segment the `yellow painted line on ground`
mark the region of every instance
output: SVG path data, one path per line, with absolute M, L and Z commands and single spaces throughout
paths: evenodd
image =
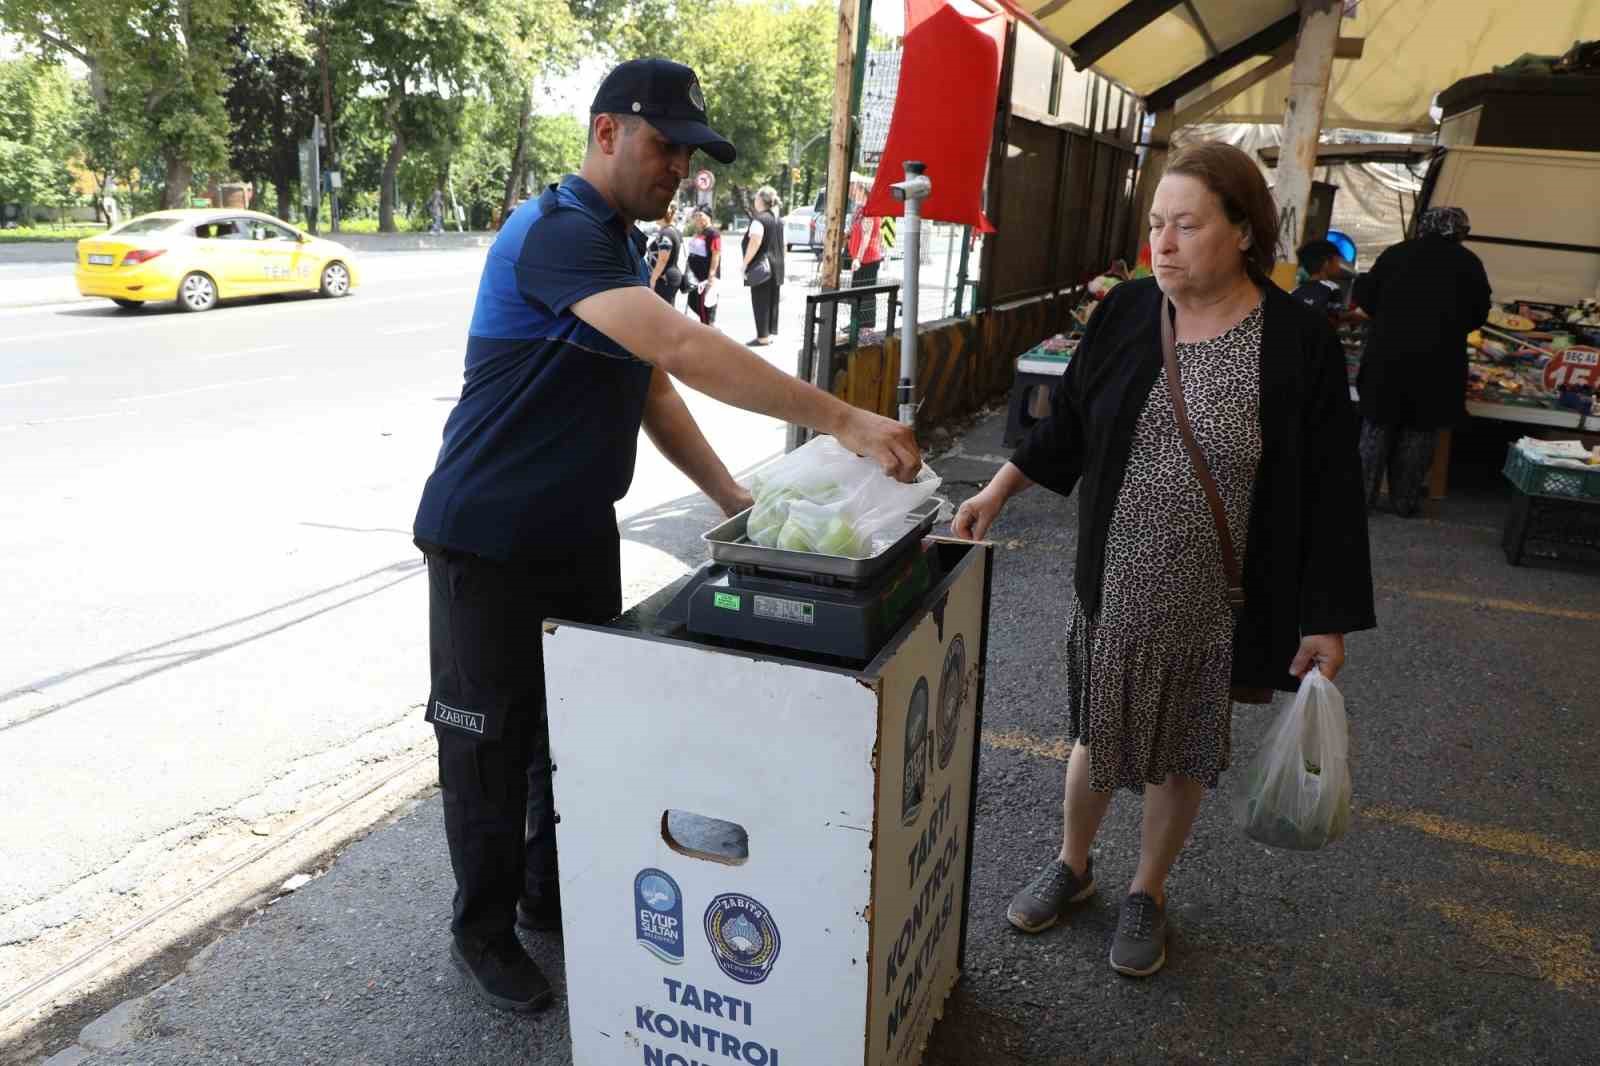
M 1065 763 L 1070 755 L 1071 745 L 1064 739 L 1045 740 L 1019 730 L 984 730 L 982 740 L 985 745 L 998 749 L 1018 751 L 1035 756 Z
M 1564 933 L 1522 924 L 1511 913 L 1407 892 L 1407 896 L 1435 911 L 1448 921 L 1465 930 L 1471 938 L 1493 954 L 1480 969 L 1490 969 L 1496 958 L 1531 963 L 1539 978 L 1551 982 L 1557 989 L 1600 984 L 1600 958 L 1592 951 L 1592 929 Z
M 1420 811 L 1378 805 L 1360 808 L 1361 817 L 1413 829 L 1443 840 L 1470 845 L 1506 854 L 1528 856 L 1563 865 L 1590 871 L 1600 871 L 1600 852 L 1581 849 L 1529 832 L 1457 821 Z
M 1436 814 L 1381 805 L 1359 807 L 1359 817 L 1415 830 L 1445 841 L 1472 846 L 1504 854 L 1530 857 L 1587 871 L 1600 872 L 1600 851 L 1585 850 L 1530 832 L 1453 820 Z M 984 730 L 981 741 L 988 747 L 1017 752 L 1062 763 L 1068 761 L 1072 744 L 1064 738 L 1045 739 L 1021 730 Z
M 1553 607 L 1521 601 L 1479 597 L 1450 592 L 1408 589 L 1394 586 L 1380 586 L 1380 590 L 1415 599 L 1497 610 L 1577 621 L 1600 622 L 1600 611 Z

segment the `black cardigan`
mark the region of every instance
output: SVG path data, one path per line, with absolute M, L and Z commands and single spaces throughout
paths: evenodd
M 1235 684 L 1293 690 L 1299 683 L 1287 672 L 1302 635 L 1349 632 L 1376 627 L 1357 435 L 1342 349 L 1326 320 L 1308 311 L 1275 286 L 1267 285 L 1264 296 L 1259 413 L 1264 444 L 1252 503 L 1244 574 L 1247 602 L 1235 626 L 1233 677 Z M 1087 615 L 1098 615 L 1108 530 L 1131 450 L 1135 426 L 1163 364 L 1158 329 L 1161 294 L 1153 278 L 1120 284 L 1102 301 L 1051 400 L 1051 416 L 1039 422 L 1011 459 L 1028 478 L 1066 497 L 1081 482 L 1075 588 Z
M 1392 246 L 1379 256 L 1371 271 L 1356 279 L 1353 300 L 1372 317 L 1358 382 L 1362 417 L 1380 424 L 1426 429 L 1453 426 L 1464 419 L 1467 373 L 1466 335 L 1483 324 L 1490 308 L 1491 288 L 1480 258 L 1460 244 L 1437 235 L 1428 235 Z

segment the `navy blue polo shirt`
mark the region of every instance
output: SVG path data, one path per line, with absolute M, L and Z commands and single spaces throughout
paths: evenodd
M 414 525 L 417 540 L 498 560 L 569 559 L 618 536 L 613 504 L 628 492 L 652 368 L 573 314 L 572 305 L 589 296 L 621 287 L 647 284 L 643 234 L 620 218 L 589 182 L 571 174 L 511 214 L 487 254 L 468 337 L 461 397 L 448 417 L 436 466 L 425 486 Z

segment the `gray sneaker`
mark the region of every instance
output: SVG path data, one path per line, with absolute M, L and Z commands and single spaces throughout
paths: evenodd
M 1084 900 L 1094 891 L 1091 856 L 1081 878 L 1067 865 L 1057 860 L 1050 860 L 1032 881 L 1015 895 L 1007 911 L 1007 921 L 1020 930 L 1030 933 L 1040 932 L 1056 924 L 1067 905 Z
M 1166 960 L 1167 919 L 1165 910 L 1149 893 L 1131 893 L 1123 902 L 1119 923 L 1109 957 L 1112 969 L 1125 976 L 1144 977 L 1154 974 L 1163 967 Z

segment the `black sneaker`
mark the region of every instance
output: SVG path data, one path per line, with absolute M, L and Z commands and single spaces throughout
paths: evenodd
M 452 939 L 451 959 L 467 978 L 469 984 L 483 1000 L 500 1009 L 519 1012 L 531 1012 L 547 1006 L 554 996 L 551 985 L 511 932 L 486 942 Z
M 553 888 L 534 899 L 523 897 L 518 900 L 516 911 L 516 924 L 518 928 L 532 932 L 561 932 L 562 924 L 559 890 Z
M 1058 860 L 1051 860 L 1031 882 L 1016 894 L 1008 908 L 1006 916 L 1011 924 L 1024 932 L 1038 933 L 1055 925 L 1067 905 L 1084 900 L 1094 892 L 1092 857 L 1087 860 L 1084 874 L 1080 877 Z
M 1165 909 L 1148 893 L 1138 892 L 1129 895 L 1124 901 L 1109 959 L 1112 969 L 1125 976 L 1144 977 L 1154 974 L 1163 967 L 1166 959 L 1167 920 Z

